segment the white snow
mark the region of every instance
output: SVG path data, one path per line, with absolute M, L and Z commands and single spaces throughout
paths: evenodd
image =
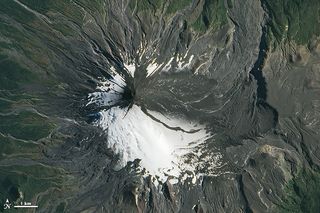
M 182 69 L 188 68 L 192 65 L 192 61 L 194 57 L 194 55 L 191 55 L 188 62 L 183 61 L 180 59 L 177 60 L 177 65 L 178 65 L 177 69 L 180 70 L 184 70 Z
M 174 60 L 174 57 L 171 57 L 169 61 L 163 66 L 164 63 L 159 64 L 155 62 L 150 63 L 147 67 L 147 77 L 148 77 L 154 74 L 158 71 L 160 70 L 163 72 L 167 72 L 171 69 L 172 65 L 172 61 Z M 177 71 L 181 71 L 192 66 L 194 57 L 194 55 L 191 55 L 188 61 L 185 60 L 187 56 L 181 57 L 177 57 L 176 60 L 177 65 L 176 70 Z
M 130 64 L 128 64 L 124 63 L 125 68 L 126 68 L 131 76 L 134 77 L 134 74 L 136 70 L 136 65 L 134 63 Z
M 180 181 L 177 179 L 169 179 L 169 181 L 168 179 L 169 183 L 173 185 L 178 183 Z
M 168 62 L 163 68 L 163 69 L 161 70 L 166 72 L 170 70 L 172 66 L 171 64 L 174 58 L 175 57 L 171 57 L 171 58 Z
M 159 176 L 159 181 L 166 181 L 168 176 L 178 177 L 186 170 L 196 170 L 184 162 L 183 157 L 195 149 L 195 145 L 203 143 L 208 136 L 203 126 L 197 133 L 187 133 L 180 131 L 171 130 L 160 123 L 155 121 L 148 116 L 137 106 L 133 105 L 126 115 L 127 111 L 118 107 L 114 107 L 108 110 L 100 112 L 101 118 L 96 124 L 106 131 L 108 135 L 108 147 L 112 149 L 115 153 L 120 155 L 121 160 L 120 162 L 121 166 L 125 166 L 130 161 L 137 159 L 141 159 L 140 165 L 147 170 L 148 173 L 153 176 Z M 176 126 L 183 125 L 187 130 L 194 129 L 195 126 L 181 120 L 176 119 L 175 122 Z M 159 113 L 157 118 L 166 124 L 167 118 L 159 116 Z
M 151 175 L 155 185 L 168 180 L 172 184 L 182 183 L 187 180 L 193 184 L 199 183 L 198 178 L 202 175 L 215 175 L 215 168 L 223 166 L 220 161 L 222 157 L 219 152 L 208 150 L 205 146 L 205 141 L 212 136 L 205 130 L 205 126 L 172 115 L 163 114 L 153 111 L 148 111 L 148 113 L 157 119 L 153 119 L 142 111 L 139 106 L 133 104 L 132 109 L 122 108 L 115 106 L 121 100 L 126 84 L 122 76 L 117 73 L 114 67 L 110 67 L 110 72 L 113 76 L 112 79 L 102 79 L 95 92 L 88 95 L 88 105 L 93 104 L 100 106 L 113 106 L 112 108 L 98 112 L 101 116 L 94 124 L 103 129 L 108 136 L 106 144 L 114 153 L 119 155 L 119 163 L 118 168 L 123 168 L 128 162 L 140 159 L 140 165 L 135 171 L 145 177 Z M 146 69 L 147 73 L 147 77 L 152 75 L 159 71 L 169 71 L 172 67 L 172 63 L 175 58 L 173 56 L 168 62 L 160 64 L 156 63 L 155 60 L 148 64 Z M 188 61 L 187 54 L 182 58 L 176 59 L 177 65 L 176 70 L 180 71 L 188 67 L 192 66 L 194 55 L 191 55 Z M 133 77 L 136 71 L 136 64 L 129 62 L 124 65 L 129 74 Z M 179 130 L 173 130 L 180 127 L 183 131 Z M 200 175 L 199 170 L 205 172 Z M 170 127 L 166 127 L 163 123 Z
M 160 64 L 160 65 L 155 62 L 156 63 L 151 63 L 147 66 L 146 70 L 147 68 L 147 77 L 148 77 L 154 74 L 163 64 Z
M 119 101 L 120 101 L 122 97 L 122 93 L 124 92 L 124 88 L 126 84 L 124 80 L 119 74 L 115 73 L 113 73 L 113 79 L 103 79 L 97 87 L 97 91 L 92 93 L 88 96 L 89 101 L 87 104 L 87 106 L 91 104 L 95 104 L 99 106 L 111 106 L 115 104 Z M 111 70 L 113 70 L 112 67 Z

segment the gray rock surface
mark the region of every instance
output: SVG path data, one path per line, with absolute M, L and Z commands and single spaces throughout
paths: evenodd
M 295 180 L 302 168 L 317 170 L 319 166 L 320 110 L 319 94 L 320 70 L 320 40 L 314 37 L 308 45 L 283 42 L 273 49 L 268 45 L 271 12 L 266 9 L 264 1 L 247 0 L 243 1 L 224 1 L 224 14 L 216 5 L 211 8 L 216 16 L 227 21 L 208 20 L 204 18 L 205 30 L 199 30 L 196 20 L 211 7 L 207 0 L 193 0 L 177 8 L 171 3 L 179 1 L 142 1 L 111 0 L 92 2 L 79 1 L 49 1 L 42 6 L 39 2 L 16 0 L 11 2 L 18 12 L 0 10 L 1 26 L 9 25 L 12 31 L 0 29 L 0 42 L 13 45 L 12 49 L 1 45 L 1 54 L 38 76 L 36 82 L 26 83 L 21 90 L 38 98 L 39 102 L 32 102 L 22 107 L 35 110 L 55 124 L 49 135 L 33 141 L 39 145 L 40 158 L 18 157 L 0 159 L 0 167 L 17 165 L 30 166 L 39 164 L 63 170 L 63 180 L 31 198 L 41 204 L 37 212 L 203 212 L 277 212 L 279 204 L 285 202 L 288 184 Z M 107 147 L 108 135 L 91 123 L 95 114 L 105 106 L 88 105 L 88 94 L 93 93 L 102 78 L 110 78 L 112 68 L 123 76 L 136 104 L 146 111 L 155 111 L 170 115 L 175 115 L 206 125 L 206 130 L 210 135 L 203 147 L 201 158 L 210 160 L 198 167 L 198 172 L 204 174 L 193 184 L 191 179 L 174 184 L 167 181 L 156 186 L 151 177 L 144 177 L 136 172 L 140 160 L 128 163 L 125 168 L 119 168 L 117 162 L 120 157 Z M 162 68 L 147 78 L 148 66 L 155 63 Z M 136 72 L 133 78 L 128 71 L 127 64 L 134 64 Z M 217 153 L 220 157 L 218 166 L 212 164 Z M 0 129 L 5 137 L 11 137 L 7 130 Z M 2 100 L 8 97 L 1 93 Z M 51 193 L 50 201 L 45 197 Z M 12 134 L 17 139 L 25 140 Z M 11 113 L 19 111 L 15 108 Z

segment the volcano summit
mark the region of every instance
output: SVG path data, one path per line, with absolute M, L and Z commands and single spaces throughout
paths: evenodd
M 23 202 L 38 206 L 36 212 L 222 212 L 319 212 L 320 176 L 320 29 L 320 0 L 91 0 L 0 0 L 0 207 L 19 205 Z

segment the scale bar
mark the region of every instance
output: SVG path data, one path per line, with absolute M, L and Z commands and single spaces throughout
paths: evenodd
M 14 208 L 38 208 L 38 206 L 34 205 L 16 205 L 18 206 L 14 206 Z

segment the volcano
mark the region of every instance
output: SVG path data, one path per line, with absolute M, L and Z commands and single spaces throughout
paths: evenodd
M 0 6 L 0 211 L 10 208 L 36 208 L 37 212 L 246 212 L 319 212 L 320 176 L 319 146 L 320 132 L 320 27 L 319 0 L 281 0 L 105 0 L 1 0 Z

